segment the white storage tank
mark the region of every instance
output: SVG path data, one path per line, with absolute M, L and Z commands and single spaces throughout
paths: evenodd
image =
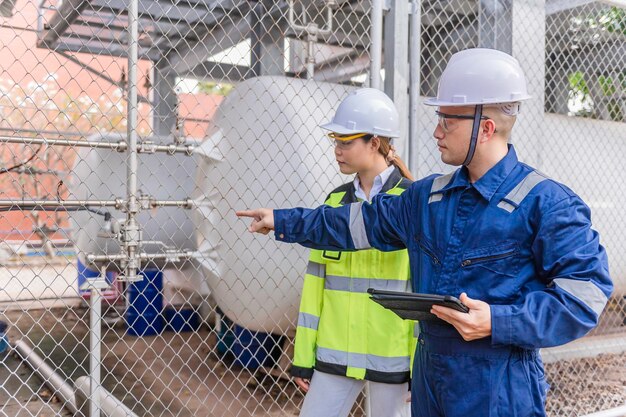
M 126 199 L 127 153 L 106 149 L 78 148 L 71 179 L 68 185 L 69 192 L 68 199 L 89 200 L 112 200 L 116 198 Z M 139 154 L 137 178 L 139 192 L 160 200 L 185 200 L 193 194 L 194 186 L 192 175 L 196 168 L 194 158 L 183 154 L 170 155 L 163 153 Z M 193 227 L 190 210 L 172 207 L 142 211 L 137 218 L 142 230 L 144 241 L 158 241 L 170 248 L 194 250 Z M 116 239 L 98 236 L 103 229 L 104 217 L 88 211 L 69 212 L 74 240 L 80 261 L 86 265 L 86 254 L 115 254 L 120 252 L 120 247 Z M 160 262 L 147 266 L 152 267 L 182 269 L 182 274 L 178 274 L 180 283 L 173 284 L 194 288 L 199 292 L 206 294 L 208 290 L 199 273 L 199 267 L 194 261 L 172 266 Z M 87 140 L 117 143 L 126 140 L 126 134 L 104 133 L 91 135 Z M 143 246 L 142 251 L 151 253 L 164 251 L 163 244 L 151 243 Z M 104 207 L 113 217 L 123 222 L 126 217 L 125 213 L 112 207 Z M 171 143 L 171 138 L 156 138 L 155 142 Z
M 200 261 L 214 299 L 229 318 L 250 330 L 270 332 L 290 331 L 296 319 L 308 251 L 301 246 L 276 242 L 272 237 L 247 232 L 249 221 L 237 219 L 235 210 L 262 207 L 319 206 L 331 190 L 348 180 L 339 173 L 332 148 L 319 124 L 330 119 L 339 103 L 353 88 L 339 85 L 279 77 L 258 77 L 237 85 L 220 105 L 207 134 L 207 138 L 197 151 L 199 155 L 194 199 L 198 204 L 194 211 L 195 230 L 198 250 L 205 255 Z

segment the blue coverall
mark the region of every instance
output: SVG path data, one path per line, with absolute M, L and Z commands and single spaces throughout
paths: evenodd
M 492 336 L 466 343 L 453 327 L 443 322 L 421 322 L 412 380 L 412 415 L 427 417 L 544 416 L 547 388 L 538 348 L 560 345 L 582 336 L 595 326 L 612 290 L 606 253 L 596 232 L 591 229 L 590 211 L 583 201 L 567 187 L 547 178 L 519 160 L 510 144 L 508 154 L 474 184 L 470 183 L 465 166 L 446 176 L 433 175 L 416 182 L 400 196 L 377 195 L 371 203 L 363 202 L 336 208 L 323 206 L 314 210 L 301 208 L 274 211 L 276 239 L 286 242 L 296 242 L 308 247 L 329 250 L 356 250 L 372 247 L 385 251 L 408 248 L 414 292 L 458 296 L 461 292 L 490 304 L 492 319 Z

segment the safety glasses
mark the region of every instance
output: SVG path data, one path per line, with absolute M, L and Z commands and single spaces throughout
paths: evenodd
M 450 126 L 447 120 L 448 119 L 470 120 L 474 120 L 474 115 L 460 115 L 448 114 L 436 111 L 438 118 L 438 124 L 446 134 L 450 131 Z M 489 118 L 485 116 L 481 116 L 480 120 L 488 120 Z
M 359 139 L 368 135 L 367 133 L 361 133 L 350 135 L 341 135 L 331 132 L 326 135 L 330 141 L 331 145 L 337 147 L 341 149 L 346 149 L 350 147 L 355 139 Z

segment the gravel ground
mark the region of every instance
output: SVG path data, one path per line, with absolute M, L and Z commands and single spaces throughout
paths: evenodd
M 195 334 L 178 334 L 166 333 L 158 337 L 134 338 L 124 335 L 123 329 L 105 329 L 105 342 L 103 346 L 104 384 L 116 396 L 144 416 L 176 417 L 202 415 L 217 416 L 296 416 L 302 397 L 293 383 L 257 373 L 254 378 L 249 372 L 233 368 L 217 359 L 213 350 L 214 334 L 205 329 Z M 546 408 L 550 417 L 580 416 L 626 404 L 626 352 L 621 354 L 605 354 L 592 358 L 567 360 L 546 364 L 546 375 L 551 387 Z M 13 326 L 8 332 L 13 341 L 24 336 L 71 380 L 87 373 L 87 309 L 79 308 L 4 312 L 4 316 Z M 37 416 L 63 415 L 58 403 L 48 396 L 40 381 L 19 361 L 5 362 L 6 370 L 3 375 L 0 365 L 0 381 L 5 388 L 0 398 L 0 416 L 7 415 L 16 416 L 38 410 Z M 352 416 L 362 415 L 358 405 Z M 8 383 L 10 378 L 16 379 L 12 385 Z
M 595 357 L 563 361 L 552 363 L 545 366 L 547 379 L 551 386 L 548 397 L 547 404 L 548 415 L 556 417 L 582 416 L 599 411 L 621 406 L 626 404 L 626 352 L 619 354 L 602 354 Z
M 102 382 L 104 387 L 140 417 L 295 417 L 302 398 L 292 381 L 280 380 L 259 372 L 254 375 L 247 371 L 222 360 L 215 352 L 215 332 L 204 327 L 198 331 L 185 333 L 164 332 L 158 336 L 134 337 L 126 335 L 123 322 L 113 327 L 103 326 L 102 363 Z M 10 341 L 24 339 L 70 383 L 88 373 L 88 310 L 84 308 L 65 309 L 56 308 L 48 310 L 7 311 L 1 316 L 11 324 L 8 333 Z M 54 394 L 15 356 L 10 356 L 11 362 L 3 361 L 0 355 L 0 417 L 36 416 L 41 417 L 61 417 L 67 414 Z

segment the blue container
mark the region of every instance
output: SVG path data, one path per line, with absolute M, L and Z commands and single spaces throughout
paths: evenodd
M 200 320 L 199 315 L 193 305 L 170 305 L 164 309 L 165 327 L 166 330 L 176 332 L 183 332 L 196 331 L 200 326 Z
M 78 287 L 80 295 L 86 298 L 90 297 L 90 290 L 84 290 L 80 287 L 87 281 L 85 280 L 95 278 L 100 275 L 100 271 L 91 269 L 89 268 L 80 261 L 80 259 L 77 259 L 77 277 Z M 108 283 L 112 285 L 115 278 L 115 273 L 112 271 L 108 271 L 105 276 Z
M 232 348 L 235 338 L 234 330 L 234 326 L 233 322 L 220 311 L 219 314 L 221 315 L 220 326 L 219 330 L 217 334 L 217 351 L 220 355 L 224 356 L 228 354 L 232 354 Z
M 8 339 L 6 333 L 6 332 L 8 328 L 8 324 L 5 322 L 0 321 L 0 353 L 2 353 L 6 351 L 9 347 Z
M 126 312 L 127 334 L 134 336 L 144 336 L 160 334 L 163 330 L 164 326 L 162 312 L 163 314 L 163 297 L 162 293 L 163 285 L 163 275 L 161 271 L 157 270 L 143 270 L 138 273 L 143 276 L 143 281 L 132 282 L 128 288 L 129 306 Z
M 271 334 L 260 332 L 253 332 L 235 324 L 235 338 L 232 349 L 235 357 L 234 363 L 244 368 L 251 369 L 255 369 L 263 365 L 271 365 L 273 362 L 272 354 L 276 346 L 276 342 Z

